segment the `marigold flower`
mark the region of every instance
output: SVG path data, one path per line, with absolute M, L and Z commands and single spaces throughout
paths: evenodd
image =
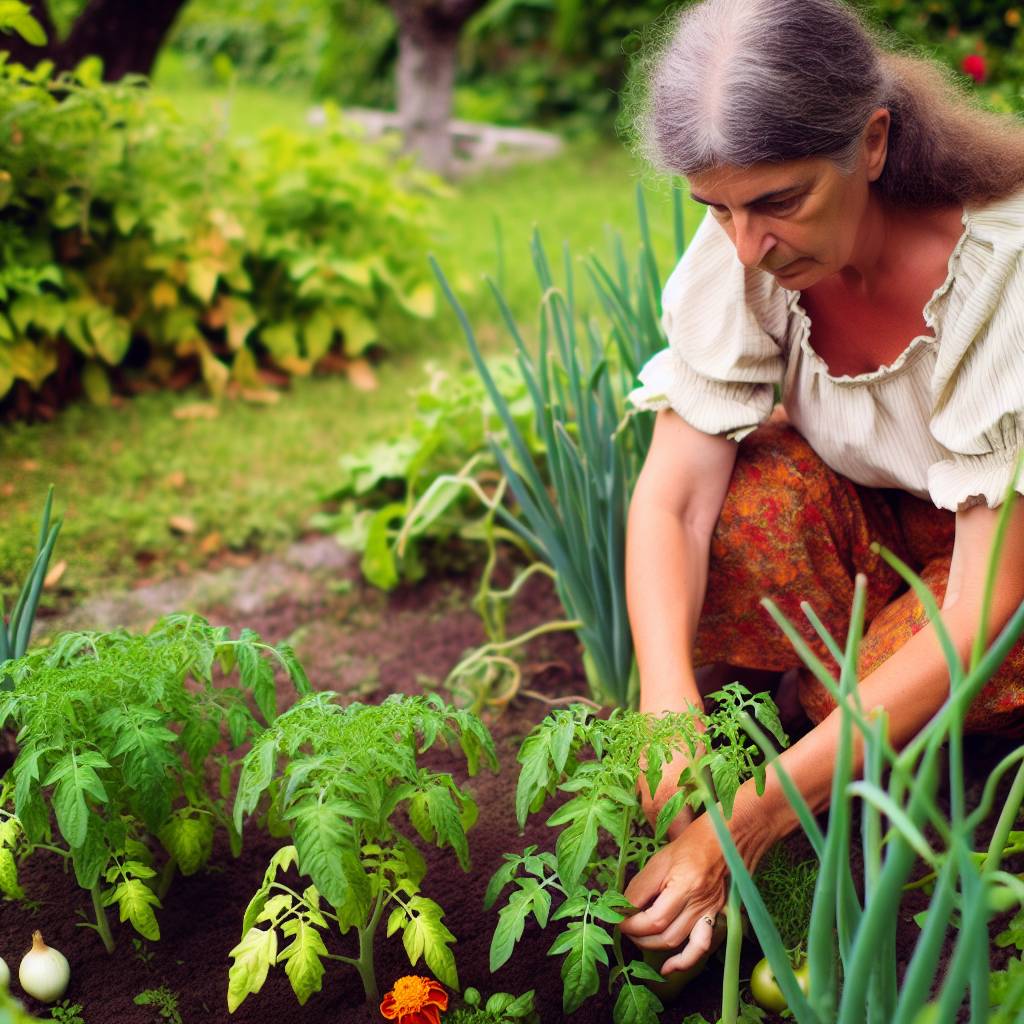
M 1016 27 L 1020 26 L 1022 19 L 1021 11 L 1017 8 L 1009 8 L 1004 15 L 1005 24 L 1010 27 Z
M 448 996 L 444 988 L 435 980 L 420 976 L 403 976 L 396 981 L 392 990 L 386 994 L 380 1005 L 381 1014 L 389 1020 L 395 1020 L 400 1024 L 440 1024 L 440 1012 L 448 1009 Z
M 962 71 L 971 77 L 977 83 L 983 82 L 986 76 L 987 70 L 986 62 L 983 56 L 975 52 L 964 57 L 961 63 L 961 67 Z

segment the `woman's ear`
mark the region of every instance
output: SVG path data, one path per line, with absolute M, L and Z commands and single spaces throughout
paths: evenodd
M 863 137 L 864 153 L 868 182 L 876 182 L 881 175 L 886 161 L 889 129 L 891 124 L 891 114 L 886 108 L 878 108 L 871 116 L 864 130 Z

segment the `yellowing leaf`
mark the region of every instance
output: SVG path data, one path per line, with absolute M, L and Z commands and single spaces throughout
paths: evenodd
M 215 292 L 219 274 L 219 265 L 210 262 L 193 260 L 189 262 L 187 272 L 187 286 L 194 296 L 204 303 L 210 303 Z
M 93 404 L 99 406 L 106 406 L 110 404 L 111 390 L 109 379 L 106 369 L 94 360 L 90 360 L 84 365 L 82 373 L 82 385 L 88 400 Z
M 422 282 L 409 293 L 404 293 L 396 290 L 396 297 L 404 309 L 416 316 L 425 319 L 433 316 L 436 310 L 436 300 L 433 286 L 428 282 Z
M 219 416 L 219 410 L 215 404 L 208 402 L 198 402 L 184 405 L 175 409 L 172 414 L 173 418 L 180 420 L 197 420 L 201 419 L 212 420 Z
M 345 353 L 351 356 L 357 355 L 378 338 L 378 332 L 376 327 L 358 308 L 350 306 L 341 306 L 335 313 L 335 322 L 343 335 L 343 344 Z
M 239 297 L 234 296 L 226 300 L 226 316 L 228 345 L 232 350 L 241 351 L 249 334 L 258 324 L 258 320 L 249 303 Z
M 178 300 L 178 292 L 176 286 L 166 279 L 156 283 L 151 290 L 150 297 L 153 306 L 157 309 L 171 308 L 177 304 Z
M 20 899 L 24 897 L 24 892 L 18 881 L 16 861 L 11 850 L 6 847 L 0 847 L 0 893 L 9 899 Z
M 223 394 L 230 376 L 230 370 L 222 361 L 216 358 L 205 343 L 201 342 L 198 345 L 203 378 L 213 396 L 219 397 Z
M 124 357 L 130 342 L 130 327 L 126 319 L 115 316 L 111 310 L 104 307 L 98 307 L 91 310 L 86 316 L 85 321 L 88 332 L 98 354 L 110 365 L 118 365 Z
M 184 515 L 170 516 L 167 521 L 170 528 L 174 532 L 185 535 L 189 535 L 195 533 L 196 529 L 196 523 L 191 517 Z
M 27 381 L 34 390 L 38 390 L 46 378 L 57 369 L 57 357 L 55 349 L 49 345 L 40 345 L 26 340 L 8 348 L 10 367 L 10 371 L 15 378 Z
M 119 909 L 119 918 L 121 922 L 129 921 L 138 933 L 145 938 L 155 941 L 161 937 L 153 908 L 161 906 L 158 896 L 140 879 L 131 879 L 118 885 L 116 889 L 105 897 L 104 902 L 106 906 L 117 902 Z
M 159 838 L 164 847 L 177 863 L 182 875 L 187 876 L 194 874 L 204 866 L 209 859 L 212 848 L 213 836 L 213 826 L 211 818 L 207 815 L 177 815 L 160 831 Z
M 44 578 L 44 589 L 51 589 L 56 586 L 65 572 L 68 564 L 66 560 L 61 560 L 51 567 Z
M 299 355 L 295 323 L 286 321 L 265 326 L 260 333 L 260 338 L 276 361 L 280 363 L 283 359 Z
M 321 308 L 312 314 L 306 322 L 303 329 L 306 356 L 314 362 L 321 358 L 330 348 L 334 333 L 334 324 L 332 318 L 328 312 Z
M 286 961 L 286 972 L 300 1005 L 304 1005 L 311 994 L 320 991 L 325 969 L 320 957 L 326 956 L 328 952 L 318 931 L 301 918 L 291 918 L 282 927 L 284 934 L 294 936 L 292 943 L 280 951 L 277 962 Z
M 246 932 L 240 943 L 230 951 L 229 956 L 235 960 L 229 970 L 228 1003 L 229 1012 L 233 1012 L 249 994 L 259 992 L 265 982 L 269 968 L 276 960 L 277 952 L 277 934 L 273 929 L 267 930 L 253 927 Z
M 360 391 L 369 392 L 377 390 L 379 384 L 375 374 L 367 361 L 363 359 L 352 360 L 347 366 L 346 371 L 349 381 Z
M 13 385 L 15 378 L 9 348 L 0 344 L 0 398 L 7 394 Z

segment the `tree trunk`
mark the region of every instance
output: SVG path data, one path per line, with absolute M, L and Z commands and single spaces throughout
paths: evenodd
M 161 46 L 185 0 L 91 0 L 74 23 L 67 39 L 58 40 L 44 0 L 31 0 L 32 11 L 47 32 L 48 42 L 45 47 L 34 47 L 15 37 L 0 39 L 0 49 L 8 49 L 14 61 L 32 66 L 45 59 L 52 60 L 58 70 L 71 69 L 87 56 L 96 55 L 103 60 L 105 80 L 116 81 L 130 73 L 150 74 Z
M 452 171 L 453 149 L 449 125 L 451 117 L 456 60 L 457 36 L 435 37 L 426 42 L 404 33 L 400 36 L 397 69 L 397 87 L 398 109 L 405 148 L 418 154 L 426 168 L 447 176 Z
M 453 154 L 449 125 L 451 116 L 459 34 L 468 18 L 485 4 L 486 0 L 389 0 L 399 25 L 399 54 L 397 72 L 398 111 L 406 149 L 418 153 L 426 167 L 440 174 L 447 174 L 452 170 Z

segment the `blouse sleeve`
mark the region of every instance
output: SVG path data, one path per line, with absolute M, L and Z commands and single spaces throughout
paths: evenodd
M 930 427 L 933 435 L 951 456 L 928 467 L 928 489 L 936 506 L 958 511 L 983 502 L 991 509 L 1000 505 L 1008 492 L 1018 456 L 1024 449 L 1024 225 L 1024 203 L 1018 227 L 1012 234 L 995 232 L 985 243 L 984 258 L 972 260 L 974 271 L 956 322 L 941 337 L 933 380 L 934 407 Z M 1018 478 L 1016 490 L 1024 495 L 1024 478 Z
M 709 212 L 667 282 L 662 295 L 662 325 L 670 344 L 647 362 L 639 374 L 640 386 L 630 393 L 629 400 L 638 409 L 655 410 L 670 407 L 695 429 L 739 441 L 769 417 L 774 403 L 774 385 L 782 380 L 784 361 L 779 342 L 786 330 L 787 312 L 783 291 L 769 274 L 742 266 L 728 237 Z

